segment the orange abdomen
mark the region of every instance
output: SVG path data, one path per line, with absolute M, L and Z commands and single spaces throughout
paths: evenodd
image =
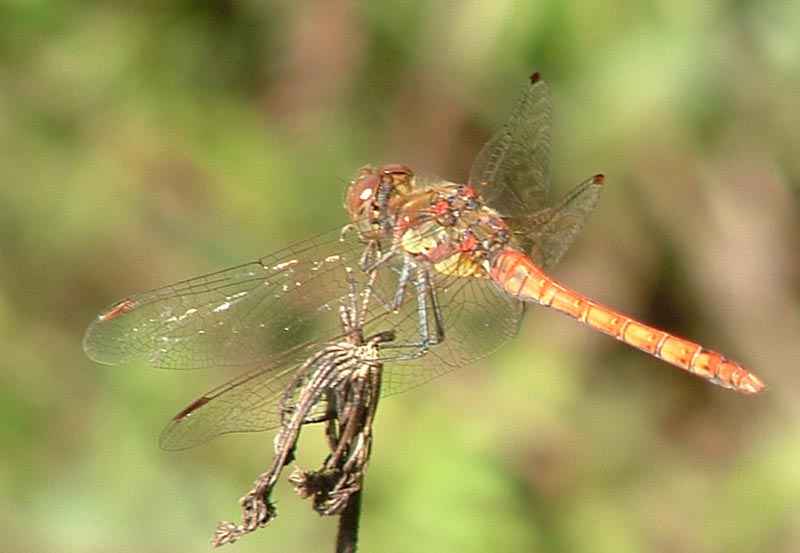
M 531 259 L 516 250 L 506 249 L 498 254 L 493 261 L 490 272 L 492 278 L 509 294 L 521 300 L 534 302 L 567 314 L 600 331 L 645 352 L 718 385 L 748 394 L 758 393 L 767 387 L 760 378 L 717 352 L 704 348 L 698 344 L 646 325 L 589 299 L 567 288 L 554 280 L 540 269 Z

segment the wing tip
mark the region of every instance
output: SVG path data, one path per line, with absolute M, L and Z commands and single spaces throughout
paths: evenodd
M 540 72 L 536 72 L 532 73 L 529 78 L 529 80 L 532 85 L 537 83 L 537 82 L 541 81 L 542 77 Z
M 94 330 L 96 325 L 92 324 L 87 331 L 83 338 L 82 345 L 84 352 L 89 359 L 94 362 L 109 365 L 115 364 L 114 360 L 107 354 L 107 350 L 103 346 L 103 340 L 98 340 Z

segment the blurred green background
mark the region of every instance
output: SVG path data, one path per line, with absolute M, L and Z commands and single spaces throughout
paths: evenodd
M 709 385 L 547 310 L 532 308 L 518 338 L 492 357 L 381 403 L 363 505 L 361 551 L 790 552 L 800 548 L 800 383 L 800 5 L 797 1 L 414 2 L 385 3 L 214 1 L 194 3 L 9 1 L 0 4 L 0 483 L 0 544 L 14 552 L 205 551 L 217 520 L 238 518 L 238 499 L 270 461 L 271 434 L 224 437 L 187 452 L 165 453 L 157 445 L 158 432 L 174 413 L 227 376 L 223 371 L 166 371 L 92 364 L 80 345 L 85 326 L 108 304 L 134 292 L 249 260 L 345 222 L 342 193 L 354 170 L 367 163 L 405 162 L 419 173 L 463 182 L 479 146 L 502 124 L 531 71 L 542 71 L 552 90 L 556 123 L 551 173 L 556 195 L 598 171 L 607 174 L 606 195 L 555 275 L 595 299 L 725 353 L 757 371 L 772 387 L 762 397 L 746 397 Z M 283 482 L 277 493 L 279 516 L 273 525 L 228 548 L 232 551 L 332 551 L 336 521 L 321 519 Z M 308 431 L 300 459 L 313 467 L 322 451 L 317 434 Z

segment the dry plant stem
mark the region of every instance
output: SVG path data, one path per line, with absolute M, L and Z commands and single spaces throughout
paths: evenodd
M 357 316 L 358 310 L 355 305 L 350 308 L 341 307 L 340 314 L 347 339 L 327 346 L 304 363 L 285 391 L 281 410 L 282 428 L 275 441 L 275 458 L 270 468 L 256 480 L 253 487 L 240 501 L 242 508 L 242 523 L 221 522 L 211 540 L 214 546 L 232 543 L 247 534 L 268 524 L 276 515 L 276 510 L 269 497 L 282 469 L 292 460 L 302 426 L 308 423 L 325 421 L 330 454 L 319 471 L 295 470 L 290 479 L 301 497 L 313 497 L 315 511 L 322 515 L 342 515 L 336 551 L 355 551 L 360 510 L 360 491 L 371 447 L 372 426 L 380 393 L 382 365 L 379 360 L 380 344 L 394 339 L 393 332 L 381 332 L 365 340 L 361 333 L 362 322 Z
M 338 528 L 336 553 L 355 553 L 357 549 L 358 533 L 360 519 L 361 497 L 362 491 L 358 490 L 350 496 L 349 500 L 346 507 L 340 516 Z
M 275 441 L 275 458 L 269 470 L 258 477 L 253 487 L 240 501 L 242 508 L 242 524 L 225 521 L 219 524 L 211 543 L 216 546 L 234 542 L 244 535 L 269 524 L 276 514 L 275 506 L 269 501 L 269 497 L 283 467 L 293 459 L 293 455 L 302 426 L 326 390 L 333 384 L 342 356 L 348 355 L 348 344 L 336 344 L 327 347 L 307 360 L 297 377 L 287 390 L 287 397 L 296 389 L 300 381 L 308 376 L 308 381 L 301 389 L 297 403 L 291 410 L 291 416 L 284 419 L 284 423 Z
M 321 514 L 339 514 L 346 508 L 350 495 L 360 490 L 370 453 L 372 440 L 372 424 L 377 408 L 381 383 L 381 373 L 379 364 L 362 363 L 352 374 L 344 387 L 342 396 L 337 404 L 340 408 L 336 417 L 326 423 L 326 433 L 332 453 L 326 461 L 324 470 L 341 476 L 328 492 L 328 501 L 315 502 L 315 509 Z M 383 341 L 385 337 L 374 338 Z

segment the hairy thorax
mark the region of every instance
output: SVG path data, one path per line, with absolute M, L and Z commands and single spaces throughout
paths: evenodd
M 510 244 L 508 226 L 497 211 L 485 205 L 479 195 L 469 186 L 444 182 L 408 194 L 397 196 L 390 204 L 390 212 L 394 213 L 394 235 L 404 251 L 432 264 L 436 272 L 461 277 L 488 277 L 489 264 L 494 254 Z

